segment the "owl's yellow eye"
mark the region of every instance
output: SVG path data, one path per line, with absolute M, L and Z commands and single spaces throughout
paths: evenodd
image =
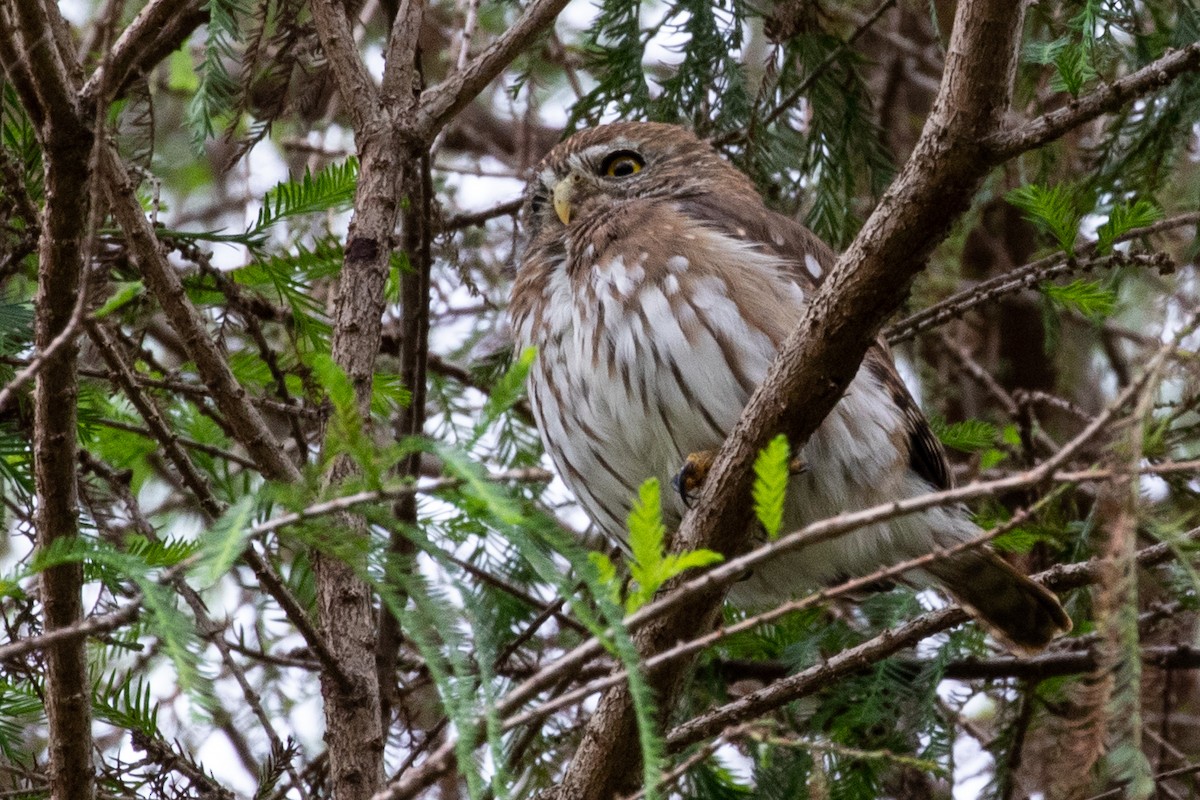
M 621 178 L 630 176 L 641 171 L 645 163 L 640 155 L 632 151 L 618 151 L 608 155 L 601 165 L 601 173 L 608 177 Z

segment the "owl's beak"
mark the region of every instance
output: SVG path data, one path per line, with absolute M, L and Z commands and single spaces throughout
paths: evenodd
M 571 217 L 571 202 L 576 179 L 571 173 L 556 183 L 552 193 L 554 209 L 557 215 L 564 225 L 569 224 Z

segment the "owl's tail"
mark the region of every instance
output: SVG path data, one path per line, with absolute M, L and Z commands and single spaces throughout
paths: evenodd
M 1041 650 L 1056 636 L 1070 631 L 1073 624 L 1054 594 L 1019 572 L 990 550 L 971 550 L 932 564 L 925 569 L 942 584 L 957 601 L 1009 648 L 1019 653 L 1028 654 Z

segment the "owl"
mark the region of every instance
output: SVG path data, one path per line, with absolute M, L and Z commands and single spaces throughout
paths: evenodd
M 543 441 L 559 473 L 600 530 L 618 541 L 627 536 L 625 520 L 641 483 L 651 477 L 668 486 L 684 466 L 718 450 L 834 260 L 833 251 L 801 224 L 767 208 L 751 181 L 704 142 L 683 128 L 663 124 L 626 122 L 583 130 L 555 147 L 535 170 L 522 211 L 523 243 L 509 309 L 518 348 L 537 347 L 538 356 L 528 377 L 529 400 Z M 950 487 L 944 451 L 898 375 L 884 343 L 871 348 L 846 392 L 798 455 L 804 466 L 789 479 L 782 530 L 794 530 L 819 519 Z M 944 507 L 873 525 L 766 561 L 731 589 L 730 599 L 744 606 L 766 605 L 976 537 L 981 532 L 962 507 Z M 942 586 L 1012 650 L 1035 651 L 1072 626 L 1054 594 L 1017 572 L 988 548 L 978 548 L 934 561 L 905 579 Z M 686 509 L 684 492 L 663 493 L 666 523 L 677 524 Z

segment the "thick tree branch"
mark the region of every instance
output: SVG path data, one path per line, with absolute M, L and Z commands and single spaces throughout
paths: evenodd
M 413 57 L 418 48 L 418 41 L 424 18 L 425 0 L 402 0 L 391 29 L 386 53 L 384 74 L 381 84 L 380 101 L 384 110 L 403 122 L 409 119 L 420 88 L 417 84 L 417 59 Z
M 34 93 L 38 116 L 38 138 L 44 151 L 43 166 L 45 206 L 42 212 L 39 246 L 38 290 L 35 305 L 34 343 L 43 360 L 34 388 L 33 470 L 36 498 L 34 522 L 39 550 L 79 536 L 78 489 L 76 479 L 78 377 L 76 367 L 78 349 L 75 334 L 85 308 L 83 276 L 96 223 L 93 202 L 94 136 L 90 120 L 82 116 L 52 26 L 52 9 L 39 0 L 18 0 L 5 17 L 16 20 L 17 30 L 6 31 L 5 62 L 19 52 L 20 64 L 5 64 L 19 74 L 18 86 Z M 73 637 L 52 643 L 46 648 L 45 697 L 48 731 L 50 793 L 52 797 L 86 800 L 95 796 L 95 772 L 92 760 L 91 694 L 83 639 Z M 49 635 L 83 621 L 83 568 L 78 562 L 49 567 L 39 575 L 44 629 Z
M 348 22 L 340 2 L 316 0 L 312 9 L 320 38 L 333 67 L 340 91 L 354 119 L 360 169 L 342 269 L 338 279 L 332 319 L 331 357 L 352 382 L 361 416 L 368 421 L 376 358 L 381 341 L 384 293 L 403 202 L 419 199 L 403 196 L 417 174 L 421 153 L 406 136 L 416 96 L 416 35 L 423 4 L 409 0 L 395 22 L 388 46 L 388 107 L 381 106 L 381 94 L 367 74 L 350 38 Z M 376 616 L 370 589 L 358 576 L 354 565 L 320 551 L 313 558 L 317 581 L 317 603 L 322 626 L 334 642 L 341 667 L 351 682 L 344 686 L 322 674 L 321 689 L 325 703 L 326 735 L 334 793 L 342 800 L 364 800 L 374 794 L 383 780 L 383 753 L 386 737 L 380 714 L 380 680 L 376 660 Z M 336 485 L 358 471 L 349 457 L 335 458 L 325 477 L 326 485 Z M 344 536 L 366 538 L 369 534 L 363 519 L 343 513 L 338 520 Z
M 54 122 L 63 135 L 68 135 L 72 122 L 77 126 L 80 120 L 79 107 L 69 74 L 59 51 L 50 23 L 49 11 L 41 0 L 11 0 L 15 6 L 15 17 L 21 36 L 25 60 L 40 107 L 48 122 Z

